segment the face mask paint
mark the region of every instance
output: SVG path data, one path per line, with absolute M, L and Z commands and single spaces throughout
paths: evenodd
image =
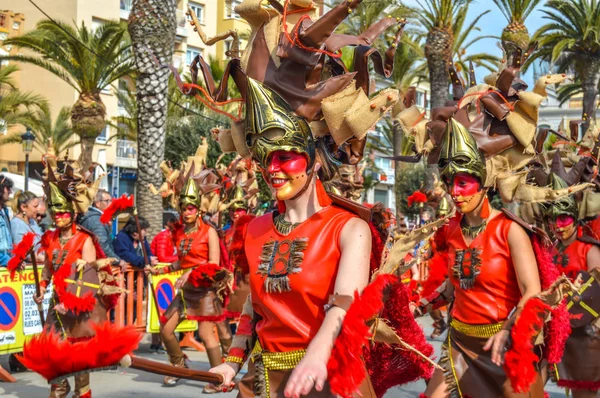
M 271 154 L 266 172 L 266 180 L 268 184 L 273 190 L 278 200 L 288 200 L 297 196 L 306 185 L 309 177 L 306 172 L 308 165 L 307 159 L 304 155 L 291 151 L 276 151 Z
M 552 228 L 556 236 L 560 239 L 564 240 L 568 240 L 576 231 L 575 226 L 575 220 L 573 216 L 567 215 L 559 215 L 554 222 Z
M 461 213 L 469 213 L 475 210 L 480 203 L 485 193 L 485 191 L 481 189 L 481 185 L 477 178 L 468 174 L 462 173 L 458 173 L 454 179 L 450 191 L 452 197 L 458 209 Z
M 231 221 L 232 220 L 234 222 L 242 216 L 247 214 L 247 211 L 244 209 L 238 209 L 234 211 L 230 214 Z
M 192 205 L 187 205 L 183 211 L 182 214 L 182 218 L 184 223 L 186 224 L 190 224 L 195 223 L 198 217 L 198 208 Z
M 71 226 L 72 222 L 72 217 L 71 213 L 67 212 L 59 212 L 61 213 L 56 213 L 54 216 L 54 221 L 57 227 L 57 228 L 62 230 L 67 228 Z

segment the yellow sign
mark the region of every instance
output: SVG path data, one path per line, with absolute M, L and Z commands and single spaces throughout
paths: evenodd
M 32 300 L 35 293 L 35 285 L 32 267 L 27 267 L 25 270 L 16 274 L 14 281 L 11 281 L 10 274 L 6 268 L 0 268 L 0 355 L 3 355 L 22 351 L 25 342 L 30 339 L 33 335 L 40 333 L 43 329 L 36 303 Z M 43 304 L 45 315 L 47 314 L 50 299 L 52 295 L 52 285 L 47 288 Z M 38 271 L 41 275 L 41 266 Z
M 177 279 L 183 274 L 183 269 L 172 273 L 161 275 L 153 275 L 151 276 L 155 291 L 156 297 L 148 301 L 147 332 L 150 333 L 157 333 L 160 331 L 159 326 L 159 320 L 157 319 L 156 300 L 158 301 L 158 308 L 161 315 L 164 313 L 172 301 L 176 294 L 181 294 L 181 292 L 175 290 L 174 286 Z M 178 325 L 175 332 L 185 332 L 197 330 L 198 326 L 197 321 L 185 320 Z M 152 295 L 150 286 L 148 289 L 150 297 Z M 158 266 L 168 266 L 165 264 L 161 264 Z

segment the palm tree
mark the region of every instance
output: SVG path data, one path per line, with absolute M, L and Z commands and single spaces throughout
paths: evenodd
M 449 91 L 448 66 L 452 59 L 452 54 L 454 39 L 453 23 L 457 18 L 462 7 L 471 3 L 473 0 L 416 0 L 421 9 L 416 14 L 418 20 L 422 26 L 426 29 L 427 35 L 425 49 L 425 54 L 429 71 L 429 79 L 431 87 L 431 105 L 433 108 L 443 106 L 448 99 Z
M 70 107 L 62 107 L 53 124 L 51 114 L 48 106 L 44 106 L 29 119 L 27 124 L 35 136 L 34 147 L 42 153 L 50 152 L 59 157 L 69 149 L 79 144 L 77 137 L 70 124 L 71 111 Z M 21 142 L 21 133 L 14 133 L 1 138 L 0 145 L 19 143 Z
M 19 91 L 13 76 L 14 73 L 18 71 L 18 67 L 12 64 L 0 69 L 0 119 L 2 130 L 12 125 L 18 124 L 29 125 L 31 121 L 35 118 L 35 113 L 42 107 L 46 105 L 46 100 L 40 96 L 32 93 Z
M 583 125 L 583 131 L 587 130 L 591 118 L 595 119 L 596 101 L 598 94 L 598 87 L 600 80 L 600 11 L 599 0 L 574 0 L 570 1 L 550 0 L 542 11 L 549 23 L 539 28 L 533 38 L 539 42 L 539 48 L 528 61 L 528 65 L 536 59 L 540 59 L 550 62 L 551 68 L 560 72 L 575 71 L 575 80 L 581 82 L 581 90 L 583 94 L 583 101 L 582 118 L 586 121 Z
M 1 58 L 32 64 L 44 68 L 69 84 L 79 93 L 79 97 L 71 109 L 71 121 L 73 130 L 80 137 L 82 153 L 80 159 L 83 167 L 87 168 L 92 162 L 92 152 L 95 141 L 105 127 L 106 109 L 100 94 L 102 90 L 118 79 L 131 73 L 133 64 L 125 29 L 117 22 L 108 21 L 95 30 L 88 29 L 84 23 L 79 27 L 58 21 L 43 20 L 38 22 L 35 29 L 20 36 L 5 40 L 3 45 L 10 45 L 32 51 L 36 55 L 9 55 Z
M 489 10 L 483 12 L 478 15 L 471 21 L 467 23 L 467 16 L 469 9 L 469 3 L 458 10 L 452 26 L 454 40 L 452 47 L 452 57 L 455 67 L 458 72 L 462 72 L 464 80 L 468 80 L 469 63 L 483 67 L 492 72 L 497 71 L 500 60 L 498 57 L 486 52 L 480 53 L 473 53 L 469 50 L 471 46 L 480 41 L 486 39 L 497 39 L 497 37 L 492 35 L 478 35 L 473 37 L 473 34 L 482 30 L 478 25 L 482 17 L 489 13 Z
M 162 200 L 151 194 L 147 188 L 149 184 L 160 186 L 162 182 L 159 166 L 164 157 L 165 137 L 168 103 L 168 91 L 170 70 L 161 66 L 171 63 L 175 44 L 177 0 L 134 0 L 130 14 L 128 27 L 132 42 L 137 72 L 136 88 L 137 92 L 138 161 L 137 204 L 140 211 L 151 223 L 150 235 L 158 232 L 162 226 Z
M 530 43 L 530 38 L 529 33 L 524 23 L 527 18 L 532 12 L 543 0 L 493 0 L 495 4 L 500 10 L 509 23 L 502 31 L 501 39 L 508 65 L 512 63 L 512 55 L 516 46 L 525 51 Z

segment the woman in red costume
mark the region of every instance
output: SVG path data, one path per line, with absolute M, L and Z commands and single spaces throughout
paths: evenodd
M 202 219 L 200 210 L 202 196 L 198 184 L 190 172 L 179 194 L 179 206 L 182 224 L 176 227 L 173 234 L 174 242 L 179 260 L 167 267 L 159 269 L 151 269 L 152 273 L 158 274 L 183 271 L 182 276 L 174 283 L 178 293 L 161 318 L 161 333 L 171 364 L 178 367 L 186 367 L 185 358 L 175 334 L 175 329 L 185 319 L 199 321 L 199 335 L 204 344 L 211 366 L 215 366 L 222 362 L 222 349 L 226 352 L 231 342 L 231 334 L 224 323 L 225 317 L 220 289 L 226 287 L 229 274 L 221 265 L 221 247 L 217 230 Z M 167 376 L 163 379 L 166 386 L 173 386 L 178 382 L 178 378 Z M 222 348 L 212 332 L 216 323 L 219 328 Z
M 249 371 L 239 384 L 240 396 L 246 397 L 255 396 L 267 397 L 332 396 L 327 383 L 327 363 L 346 311 L 356 290 L 361 291 L 368 283 L 371 234 L 367 224 L 353 214 L 332 204 L 317 176 L 323 162 L 315 153 L 315 144 L 309 127 L 305 120 L 295 115 L 285 101 L 276 93 L 257 81 L 248 78 L 247 123 L 247 139 L 254 158 L 262 166 L 265 179 L 277 198 L 280 210 L 252 220 L 248 225 L 244 240 L 245 255 L 250 269 L 251 296 L 245 306 L 234 342 L 225 363 L 210 370 L 223 375 L 226 384 L 230 383 L 250 356 Z M 370 396 L 368 384 L 364 385 L 363 396 Z
M 487 200 L 486 177 L 486 164 L 475 140 L 464 126 L 451 118 L 448 122 L 444 137 L 441 143 L 441 152 L 438 163 L 441 175 L 456 205 L 458 213 L 450 222 L 445 232 L 448 248 L 449 279 L 454 289 L 454 300 L 449 315 L 451 319 L 445 351 L 441 361 L 446 371 L 436 370 L 428 385 L 425 395 L 430 398 L 451 397 L 544 397 L 539 372 L 528 393 L 515 393 L 502 366 L 504 352 L 507 348 L 511 327 L 519 315 L 527 300 L 540 292 L 540 282 L 533 249 L 526 231 L 503 213 L 492 208 Z
M 600 248 L 593 244 L 584 242 L 578 238 L 577 228 L 579 211 L 577 203 L 573 195 L 569 195 L 566 199 L 547 205 L 544 214 L 545 220 L 557 241 L 553 249 L 553 259 L 560 272 L 566 274 L 570 279 L 577 280 L 579 276 L 581 284 L 589 285 L 588 280 L 594 284 L 585 288 L 600 290 Z M 582 317 L 572 313 L 572 330 L 566 344 L 562 360 L 556 365 L 556 369 L 551 369 L 550 377 L 555 378 L 558 385 L 570 389 L 574 398 L 596 398 L 600 389 L 600 330 L 597 325 L 597 314 L 584 322 L 576 322 Z M 566 189 L 569 185 L 557 175 L 551 173 L 550 184 L 554 190 Z M 584 306 L 579 303 L 570 303 L 571 311 L 587 312 Z M 580 300 L 584 303 L 591 298 L 581 291 Z M 598 307 L 590 302 L 587 308 Z M 582 271 L 590 273 L 585 275 L 580 277 Z
M 107 313 L 115 304 L 121 292 L 117 287 L 108 261 L 96 261 L 104 255 L 89 233 L 78 226 L 75 222 L 76 212 L 81 213 L 85 212 L 85 195 L 81 195 L 81 187 L 85 185 L 81 180 L 73 179 L 67 173 L 57 179 L 49 166 L 48 179 L 44 185 L 49 210 L 56 227 L 55 231 L 49 231 L 44 234 L 41 241 L 41 250 L 46 254 L 41 283 L 41 295 L 33 297 L 36 303 L 41 303 L 47 287 L 52 281 L 54 290 L 46 320 L 46 332 L 57 332 L 70 342 L 75 343 L 92 339 L 95 334 L 94 326 L 107 322 Z M 91 398 L 91 394 L 89 372 L 75 375 L 75 398 Z M 66 398 L 70 391 L 68 380 L 64 379 L 51 385 L 50 398 Z M 36 366 L 44 366 L 44 364 L 28 364 L 29 367 L 37 371 Z M 86 355 L 86 352 L 77 352 L 73 347 L 73 355 Z M 51 346 L 45 346 L 44 350 L 53 350 Z M 78 197 L 73 196 L 72 192 L 80 192 Z M 26 349 L 25 360 L 29 357 Z

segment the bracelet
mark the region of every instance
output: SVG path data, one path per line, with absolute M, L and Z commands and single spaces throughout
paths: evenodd
M 235 356 L 227 356 L 227 357 L 225 361 L 226 362 L 234 363 L 242 365 L 245 361 L 244 358 Z
M 162 275 L 173 272 L 174 271 L 172 265 L 169 265 L 169 266 L 161 268 L 159 271 L 158 275 Z

